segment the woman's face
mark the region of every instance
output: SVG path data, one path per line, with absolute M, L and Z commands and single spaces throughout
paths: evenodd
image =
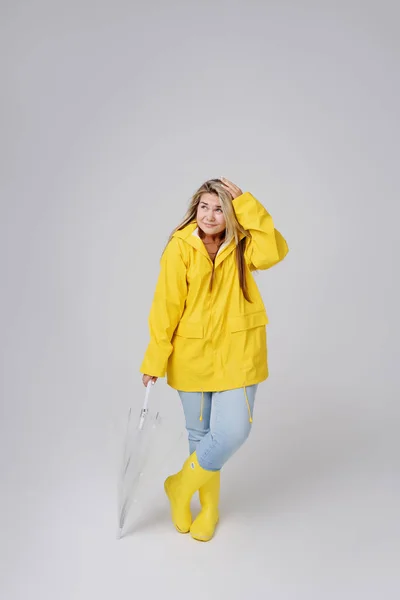
M 205 193 L 201 197 L 200 201 L 198 205 L 196 218 L 198 227 L 206 234 L 213 236 L 223 232 L 226 226 L 225 218 L 222 209 L 221 202 L 217 194 Z

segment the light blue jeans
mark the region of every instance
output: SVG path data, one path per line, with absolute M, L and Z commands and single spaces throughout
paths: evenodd
M 196 451 L 198 461 L 201 467 L 210 471 L 219 471 L 225 462 L 239 449 L 249 436 L 251 428 L 255 397 L 257 385 L 244 387 L 220 392 L 178 392 L 182 403 L 188 433 L 189 449 L 190 454 Z

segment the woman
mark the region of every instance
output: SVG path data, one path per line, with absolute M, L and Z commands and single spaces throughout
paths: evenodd
M 184 220 L 172 233 L 162 256 L 160 272 L 149 317 L 150 340 L 140 369 L 145 386 L 166 375 L 168 384 L 178 391 L 183 406 L 189 442 L 189 455 L 180 472 L 165 479 L 165 490 L 170 502 L 172 521 L 180 533 L 190 532 L 194 539 L 208 541 L 213 537 L 219 516 L 220 469 L 242 445 L 250 433 L 255 396 L 258 384 L 268 377 L 266 337 L 267 313 L 251 271 L 268 269 L 283 259 L 288 252 L 287 243 L 276 229 L 269 213 L 249 192 L 244 193 L 226 178 L 207 180 L 194 195 Z M 190 507 L 191 497 L 198 490 L 202 510 L 193 522 Z

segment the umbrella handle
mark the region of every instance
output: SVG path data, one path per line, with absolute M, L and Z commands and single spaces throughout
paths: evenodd
M 139 427 L 140 431 L 143 427 L 144 421 L 148 411 L 148 402 L 150 393 L 151 385 L 152 387 L 151 379 L 146 386 L 146 390 L 144 402 L 141 411 L 140 416 Z

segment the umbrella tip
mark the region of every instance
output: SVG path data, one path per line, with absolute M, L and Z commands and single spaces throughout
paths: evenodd
M 117 538 L 118 540 L 122 538 L 122 528 L 119 528 L 117 532 Z

